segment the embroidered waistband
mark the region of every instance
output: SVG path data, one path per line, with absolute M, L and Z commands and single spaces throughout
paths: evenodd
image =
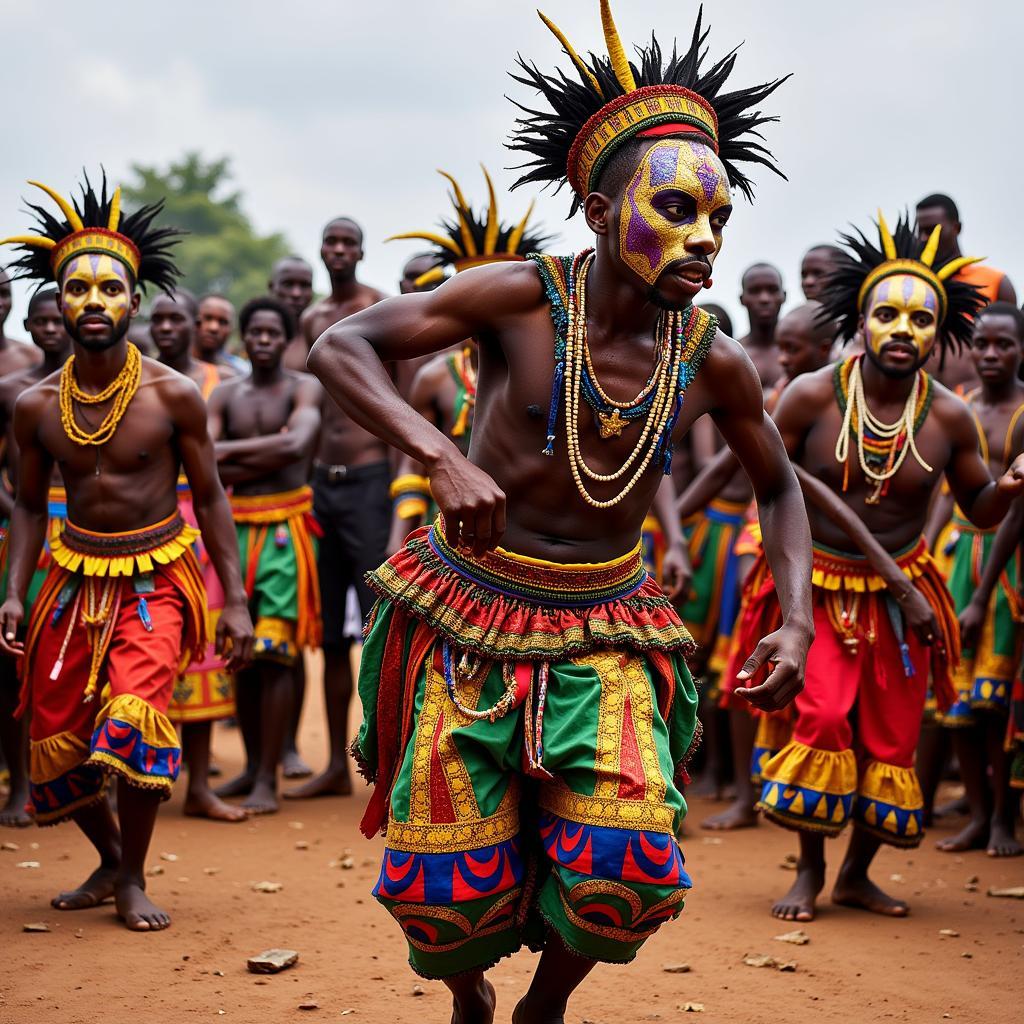
M 273 523 L 312 512 L 313 496 L 311 487 L 304 486 L 289 491 L 255 495 L 233 495 L 229 498 L 234 521 L 241 523 Z

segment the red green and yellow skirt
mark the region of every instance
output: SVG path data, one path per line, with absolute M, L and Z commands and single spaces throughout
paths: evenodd
M 675 835 L 686 808 L 680 789 L 697 731 L 695 690 L 683 656 L 691 642 L 680 620 L 644 567 L 640 548 L 609 563 L 562 565 L 498 550 L 475 560 L 451 548 L 437 525 L 414 532 L 400 551 L 369 578 L 380 598 L 368 622 L 358 683 L 365 718 L 353 751 L 375 788 L 361 826 L 366 835 L 386 832 L 386 852 L 374 894 L 402 926 L 414 969 L 428 977 L 446 977 L 487 966 L 524 945 L 539 949 L 551 928 L 569 948 L 591 959 L 627 962 L 659 925 L 679 914 L 690 883 Z
M 898 605 L 864 558 L 816 545 L 813 570 L 815 639 L 808 656 L 804 689 L 794 702 L 796 715 L 790 740 L 763 763 L 760 808 L 769 818 L 788 827 L 837 835 L 850 820 L 892 845 L 910 847 L 921 841 L 923 802 L 913 763 L 930 678 L 941 707 L 949 707 L 954 697 L 951 673 L 959 659 L 959 631 L 952 600 L 936 565 L 922 540 L 893 557 L 931 606 L 939 624 L 939 637 L 928 647 L 905 625 Z M 781 618 L 772 575 L 763 565 L 752 573 L 752 589 L 739 630 L 742 648 L 753 650 L 757 640 L 778 628 Z M 764 679 L 764 670 L 753 681 Z
M 153 789 L 168 798 L 180 766 L 178 737 L 166 714 L 175 681 L 182 667 L 206 644 L 205 595 L 201 575 L 191 548 L 196 533 L 176 514 L 140 530 L 111 534 L 88 531 L 67 522 L 61 532 L 50 537 L 52 564 L 32 609 L 27 631 L 20 712 L 30 707 L 30 764 L 31 798 L 38 824 L 54 824 L 102 798 L 105 776 L 110 772 L 141 788 Z
M 1002 574 L 988 605 L 976 649 L 963 651 L 954 679 L 957 696 L 953 706 L 939 717 L 943 725 L 956 727 L 974 724 L 977 710 L 994 710 L 1005 714 L 1009 707 L 1012 686 L 1018 662 L 1019 574 L 1019 554 L 1015 554 Z M 964 610 L 974 595 L 993 544 L 996 528 L 981 531 L 957 512 L 952 521 L 957 533 L 948 581 L 957 614 Z
M 303 649 L 320 647 L 322 632 L 320 594 L 316 555 L 317 540 L 321 531 L 312 514 L 312 489 L 306 486 L 291 491 L 264 495 L 233 495 L 230 500 L 239 544 L 242 574 L 254 619 L 255 657 L 293 664 Z

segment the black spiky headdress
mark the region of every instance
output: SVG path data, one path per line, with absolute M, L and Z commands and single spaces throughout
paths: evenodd
M 154 221 L 163 208 L 163 201 L 147 205 L 128 215 L 122 215 L 120 186 L 108 199 L 105 173 L 98 195 L 92 186 L 87 175 L 83 175 L 81 199 L 70 202 L 50 187 L 34 181 L 28 183 L 47 193 L 59 208 L 63 218 L 57 218 L 38 204 L 28 203 L 35 216 L 38 234 L 15 236 L 0 240 L 0 244 L 17 245 L 22 255 L 9 265 L 16 279 L 34 279 L 41 283 L 59 282 L 61 273 L 70 259 L 85 253 L 105 254 L 117 259 L 129 269 L 134 283 L 143 287 L 150 283 L 169 293 L 180 275 L 170 252 L 183 232 L 175 228 L 155 226 Z
M 456 221 L 441 220 L 442 232 L 407 232 L 391 236 L 387 240 L 409 239 L 424 240 L 435 247 L 431 254 L 437 260 L 434 267 L 416 279 L 415 285 L 419 287 L 443 279 L 445 267 L 451 266 L 457 271 L 496 262 L 523 260 L 529 252 L 538 251 L 551 241 L 551 237 L 536 231 L 526 231 L 534 205 L 532 201 L 522 219 L 514 226 L 500 221 L 495 189 L 487 169 L 481 165 L 487 184 L 489 201 L 486 213 L 474 214 L 454 176 L 444 171 L 438 172 L 449 181 L 452 187 L 451 201 L 456 213 Z
M 974 286 L 955 279 L 954 275 L 966 266 L 981 261 L 979 257 L 958 256 L 939 266 L 934 266 L 940 237 L 940 227 L 936 226 L 926 244 L 921 243 L 906 213 L 898 219 L 895 232 L 890 231 L 883 215 L 878 211 L 878 243 L 873 245 L 860 230 L 840 236 L 845 249 L 836 269 L 829 277 L 821 297 L 822 307 L 821 318 L 837 322 L 842 336 L 849 340 L 855 336 L 865 301 L 874 287 L 885 278 L 898 274 L 909 274 L 919 277 L 933 288 L 938 298 L 937 320 L 940 330 L 940 344 L 944 347 L 951 343 L 958 349 L 970 338 L 973 318 L 985 300 Z
M 758 163 L 784 178 L 768 149 L 756 140 L 761 138 L 759 127 L 778 118 L 762 114 L 757 108 L 786 78 L 741 90 L 722 92 L 737 59 L 735 49 L 705 70 L 707 30 L 702 28 L 702 7 L 698 14 L 689 48 L 681 56 L 674 45 L 667 64 L 654 34 L 648 47 L 638 48 L 639 65 L 628 60 L 613 21 L 608 0 L 601 0 L 601 15 L 608 57 L 591 54 L 586 62 L 552 21 L 540 15 L 575 65 L 578 81 L 558 69 L 550 76 L 519 57 L 516 61 L 523 74 L 511 77 L 542 94 L 550 109 L 540 112 L 517 103 L 526 116 L 519 118 L 510 148 L 533 157 L 519 167 L 525 171 L 514 187 L 529 182 L 568 182 L 575 192 L 569 216 L 578 210 L 587 193 L 595 188 L 600 172 L 614 152 L 636 136 L 691 134 L 717 152 L 732 185 L 752 199 L 752 182 L 736 164 Z

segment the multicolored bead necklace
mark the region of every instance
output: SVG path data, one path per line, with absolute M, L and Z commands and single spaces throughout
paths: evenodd
M 867 403 L 860 369 L 863 355 L 858 355 L 836 365 L 833 382 L 843 422 L 836 444 L 835 457 L 844 467 L 843 492 L 849 488 L 850 437 L 856 440 L 859 464 L 863 474 L 874 486 L 865 499 L 866 504 L 876 505 L 888 493 L 889 483 L 911 452 L 920 466 L 930 473 L 933 469 L 925 461 L 916 447 L 915 436 L 927 417 L 933 394 L 931 377 L 922 370 L 918 371 L 901 416 L 891 424 L 884 423 L 873 415 Z

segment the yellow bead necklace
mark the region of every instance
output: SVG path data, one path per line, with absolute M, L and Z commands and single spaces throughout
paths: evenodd
M 137 391 L 141 378 L 141 355 L 139 349 L 129 341 L 124 365 L 108 386 L 98 393 L 90 394 L 82 391 L 75 378 L 74 371 L 75 355 L 71 356 L 64 365 L 60 377 L 59 400 L 62 426 L 68 438 L 79 446 L 98 446 L 106 444 L 113 436 Z M 74 403 L 78 402 L 84 405 L 97 405 L 107 401 L 114 398 L 112 406 L 97 429 L 92 432 L 85 431 L 77 424 L 74 414 Z

